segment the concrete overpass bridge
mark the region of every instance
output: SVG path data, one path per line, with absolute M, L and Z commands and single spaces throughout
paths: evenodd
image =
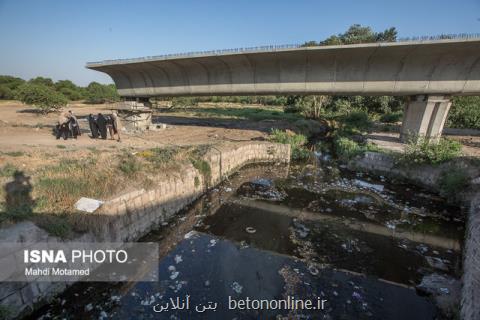
M 411 134 L 423 135 L 435 139 L 440 136 L 451 104 L 450 98 L 454 95 L 480 95 L 480 39 L 456 39 L 452 40 L 421 41 L 309 47 L 290 46 L 243 50 L 237 49 L 220 51 L 104 61 L 88 63 L 87 68 L 107 73 L 114 81 L 121 97 L 145 101 L 150 97 L 169 96 L 231 95 L 274 95 L 297 94 L 342 95 L 386 95 L 410 97 L 406 106 L 401 135 L 403 139 Z

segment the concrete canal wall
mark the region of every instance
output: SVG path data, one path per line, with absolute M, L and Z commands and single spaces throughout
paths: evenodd
M 480 215 L 480 194 L 478 185 L 480 181 L 479 176 L 479 168 L 474 168 L 463 166 L 462 162 L 458 161 L 457 166 L 463 167 L 467 172 L 469 176 L 474 178 L 471 181 L 471 188 L 459 196 L 469 208 L 469 212 L 467 218 L 463 258 L 462 288 L 461 307 L 460 312 L 462 320 L 476 320 L 480 319 Z M 419 185 L 438 191 L 439 187 L 438 182 L 441 176 L 448 168 L 442 165 L 436 166 L 427 166 L 399 167 L 395 166 L 395 160 L 391 155 L 374 152 L 366 152 L 364 156 L 351 161 L 348 165 L 350 169 L 355 170 L 366 171 L 381 175 L 392 176 L 402 178 Z
M 152 189 L 148 190 L 137 190 L 120 196 L 105 202 L 102 206 L 93 213 L 77 213 L 84 215 L 85 225 L 90 231 L 71 241 L 78 242 L 93 242 L 97 241 L 112 242 L 134 241 L 147 233 L 163 222 L 171 218 L 177 213 L 206 192 L 208 188 L 214 186 L 243 166 L 250 163 L 279 162 L 286 163 L 290 162 L 290 145 L 262 142 L 249 143 L 212 147 L 203 157 L 202 165 L 200 169 L 189 163 L 183 165 L 176 171 L 161 176 Z M 55 295 L 63 291 L 70 283 L 34 282 L 0 282 L 0 312 L 9 313 L 10 317 L 28 314 L 38 307 L 46 303 Z M 0 241 L 7 243 L 56 242 L 61 240 L 51 236 L 31 222 L 23 222 L 0 230 Z M 0 257 L 0 268 L 2 263 L 4 257 Z
M 468 218 L 465 239 L 464 259 L 462 283 L 461 318 L 464 320 L 475 320 L 480 319 L 480 193 L 477 193 L 472 201 Z

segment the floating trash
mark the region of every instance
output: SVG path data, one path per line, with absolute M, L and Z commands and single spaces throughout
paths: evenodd
M 245 230 L 247 233 L 252 234 L 256 233 L 256 229 L 252 227 L 246 227 Z
M 176 264 L 178 264 L 182 262 L 183 261 L 182 256 L 178 255 L 175 255 L 174 260 Z
M 319 274 L 319 270 L 313 265 L 309 265 L 308 268 L 309 272 L 313 275 L 317 275 Z
M 237 294 L 241 294 L 243 289 L 243 288 L 238 282 L 234 282 L 233 281 L 232 286 L 233 291 L 237 293 Z

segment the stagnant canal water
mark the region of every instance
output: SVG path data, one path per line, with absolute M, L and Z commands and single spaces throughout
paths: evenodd
M 459 208 L 448 206 L 436 195 L 407 184 L 350 172 L 332 162 L 315 159 L 312 163 L 284 165 L 248 165 L 205 195 L 170 221 L 144 237 L 141 241 L 154 241 L 160 244 L 159 282 L 115 283 L 77 283 L 29 318 L 36 319 L 271 319 L 371 319 L 440 319 L 444 317 L 431 298 L 424 293 L 433 291 L 448 298 L 455 298 L 459 295 L 454 286 L 414 289 L 419 286 L 429 286 L 421 279 L 459 279 L 461 267 L 461 246 L 464 230 L 463 216 Z M 309 299 L 320 307 L 315 310 L 229 310 L 228 296 L 232 299 L 256 299 L 281 300 L 293 295 L 297 299 Z M 184 299 L 188 295 L 192 306 L 217 304 L 217 308 L 200 313 L 193 308 L 154 312 L 154 306 L 167 305 L 170 298 Z M 322 309 L 320 302 L 325 299 Z

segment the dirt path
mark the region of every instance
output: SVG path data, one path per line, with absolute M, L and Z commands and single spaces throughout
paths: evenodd
M 211 143 L 226 141 L 240 141 L 264 138 L 271 123 L 260 125 L 252 126 L 251 122 L 243 121 L 245 129 L 241 121 L 223 121 L 223 123 L 206 123 L 202 120 L 187 118 L 171 117 L 167 115 L 156 116 L 154 121 L 167 123 L 167 128 L 140 134 L 122 134 L 122 142 L 107 140 L 92 140 L 88 135 L 88 124 L 85 118 L 91 113 L 95 114 L 99 112 L 110 113 L 110 105 L 92 105 L 74 104 L 68 107 L 68 110 L 72 110 L 78 118 L 83 134 L 76 140 L 56 140 L 51 132 L 58 116 L 55 112 L 44 116 L 37 113 L 33 109 L 18 102 L 9 101 L 0 103 L 0 149 L 5 151 L 39 147 L 45 148 L 61 145 L 72 147 L 121 147 L 142 148 L 167 145 L 191 145 Z

